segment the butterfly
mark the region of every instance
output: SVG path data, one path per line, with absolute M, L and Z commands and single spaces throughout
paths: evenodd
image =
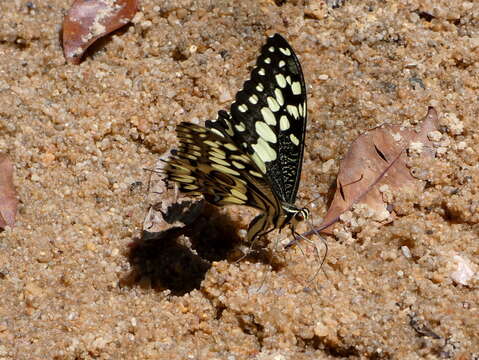
M 217 119 L 206 121 L 205 127 L 186 122 L 179 123 L 176 130 L 179 141 L 179 147 L 166 162 L 164 170 L 167 180 L 178 182 L 180 191 L 194 195 L 203 195 L 206 200 L 215 205 L 245 205 L 259 210 L 260 214 L 252 220 L 249 226 L 246 239 L 250 243 L 272 231 L 290 225 L 294 235 L 296 224 L 309 217 L 309 209 L 294 206 L 299 185 L 302 164 L 307 116 L 306 88 L 300 63 L 292 48 L 281 35 L 276 34 L 267 40 L 262 48 L 250 77 L 244 84 L 242 90 L 238 92 L 229 112 L 220 109 Z

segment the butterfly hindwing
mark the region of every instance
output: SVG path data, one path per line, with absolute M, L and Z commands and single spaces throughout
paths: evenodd
M 299 183 L 304 146 L 304 138 L 307 114 L 306 101 L 306 88 L 300 64 L 293 50 L 284 38 L 277 34 L 267 40 L 256 63 L 256 67 L 252 71 L 250 80 L 245 82 L 242 90 L 238 92 L 235 102 L 231 106 L 230 113 L 221 110 L 216 121 L 207 121 L 206 126 L 225 137 L 230 138 L 248 154 L 270 184 L 275 195 L 282 201 L 294 204 Z
M 203 194 L 210 203 L 217 205 L 247 205 L 266 212 L 271 206 L 276 207 L 276 200 L 270 189 L 269 184 L 264 181 L 263 177 L 249 156 L 240 150 L 236 145 L 226 138 L 217 135 L 209 129 L 193 124 L 183 122 L 177 126 L 177 134 L 180 141 L 179 147 L 166 164 L 165 170 L 168 179 L 178 182 L 181 191 L 198 195 Z

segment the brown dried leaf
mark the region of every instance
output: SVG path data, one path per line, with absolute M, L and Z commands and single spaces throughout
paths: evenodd
M 4 229 L 6 225 L 10 226 L 14 226 L 18 202 L 16 197 L 16 193 L 15 188 L 13 182 L 13 165 L 9 158 L 6 155 L 0 154 L 0 228 Z
M 428 138 L 428 133 L 437 129 L 437 113 L 434 108 L 430 107 L 419 131 L 396 125 L 383 125 L 361 135 L 354 141 L 345 157 L 341 162 L 340 169 L 337 179 L 337 188 L 329 209 L 321 225 L 316 230 L 331 235 L 334 225 L 342 214 L 350 209 L 355 204 L 363 204 L 376 215 L 375 218 L 380 222 L 388 208 L 380 189 L 382 185 L 387 185 L 390 191 L 396 192 L 403 191 L 407 188 L 412 188 L 419 185 L 419 180 L 412 176 L 408 167 L 406 149 L 413 148 L 418 152 L 420 158 L 434 158 L 434 149 Z
M 75 0 L 64 19 L 63 26 L 63 48 L 65 57 L 67 61 L 73 64 L 79 64 L 82 56 L 88 47 L 99 38 L 104 36 L 125 25 L 132 19 L 138 10 L 138 0 Z

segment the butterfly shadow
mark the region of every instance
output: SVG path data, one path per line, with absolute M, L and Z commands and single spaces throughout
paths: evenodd
M 121 279 L 120 284 L 127 287 L 138 286 L 145 288 L 152 288 L 159 291 L 170 290 L 173 295 L 181 296 L 195 289 L 199 289 L 203 280 L 213 261 L 219 261 L 227 259 L 232 250 L 241 242 L 236 230 L 238 225 L 226 214 L 222 213 L 218 209 L 202 200 L 197 202 L 185 201 L 171 205 L 163 215 L 164 219 L 171 227 L 159 232 L 150 232 L 144 231 L 141 237 L 135 239 L 129 249 L 127 256 L 132 268 L 131 272 Z

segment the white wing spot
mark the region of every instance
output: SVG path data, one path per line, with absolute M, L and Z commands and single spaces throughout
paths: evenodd
M 265 74 L 265 70 L 262 68 L 260 68 L 258 72 L 259 75 L 264 76 Z
M 285 75 L 279 74 L 275 75 L 276 81 L 281 88 L 285 88 L 286 86 L 286 80 L 284 76 Z
M 244 132 L 246 129 L 244 123 L 241 122 L 235 125 L 236 130 L 240 132 Z
M 276 98 L 277 101 L 280 106 L 283 106 L 284 104 L 284 98 L 282 92 L 279 88 L 276 88 L 274 91 Z
M 287 105 L 287 111 L 296 119 L 298 119 L 299 118 L 298 109 L 296 106 L 291 105 Z
M 276 49 L 272 46 L 268 48 L 269 52 L 273 53 L 275 50 Z
M 294 134 L 290 134 L 290 139 L 293 144 L 297 146 L 298 144 L 299 146 L 299 140 Z
M 301 86 L 299 82 L 296 81 L 292 83 L 291 88 L 292 86 L 292 91 L 294 95 L 298 95 L 301 94 Z
M 264 59 L 264 61 L 266 64 L 270 64 L 271 62 L 271 58 L 268 57 Z
M 275 98 L 271 97 L 267 97 L 267 102 L 269 107 L 273 112 L 277 112 L 280 108 L 279 104 L 278 103 Z
M 254 94 L 253 95 L 249 97 L 249 102 L 252 104 L 257 104 L 258 100 L 258 96 Z
M 281 68 L 285 66 L 286 65 L 285 61 L 281 60 L 280 60 L 278 64 L 279 67 Z
M 259 138 L 257 144 L 252 145 L 252 147 L 255 152 L 263 162 L 268 162 L 275 161 L 277 157 L 277 155 L 275 151 L 263 138 Z
M 264 86 L 260 83 L 256 86 L 256 90 L 259 92 L 262 92 L 264 90 Z
M 286 78 L 287 83 L 291 86 L 292 83 L 291 78 L 288 74 L 288 76 Z
M 239 104 L 238 109 L 239 111 L 244 113 L 245 112 L 248 110 L 248 107 L 244 104 L 240 105 Z
M 264 106 L 261 110 L 261 113 L 264 119 L 267 124 L 275 126 L 277 122 L 276 123 L 276 119 L 273 113 L 269 108 L 265 107 Z
M 290 128 L 290 124 L 288 119 L 286 115 L 282 115 L 280 119 L 280 129 L 281 131 L 285 131 L 289 129 Z
M 287 48 L 279 48 L 282 53 L 287 56 L 290 56 L 291 55 L 291 51 Z
M 277 139 L 275 134 L 271 128 L 264 122 L 258 120 L 255 124 L 255 129 L 259 136 L 268 142 L 272 143 L 276 143 Z

